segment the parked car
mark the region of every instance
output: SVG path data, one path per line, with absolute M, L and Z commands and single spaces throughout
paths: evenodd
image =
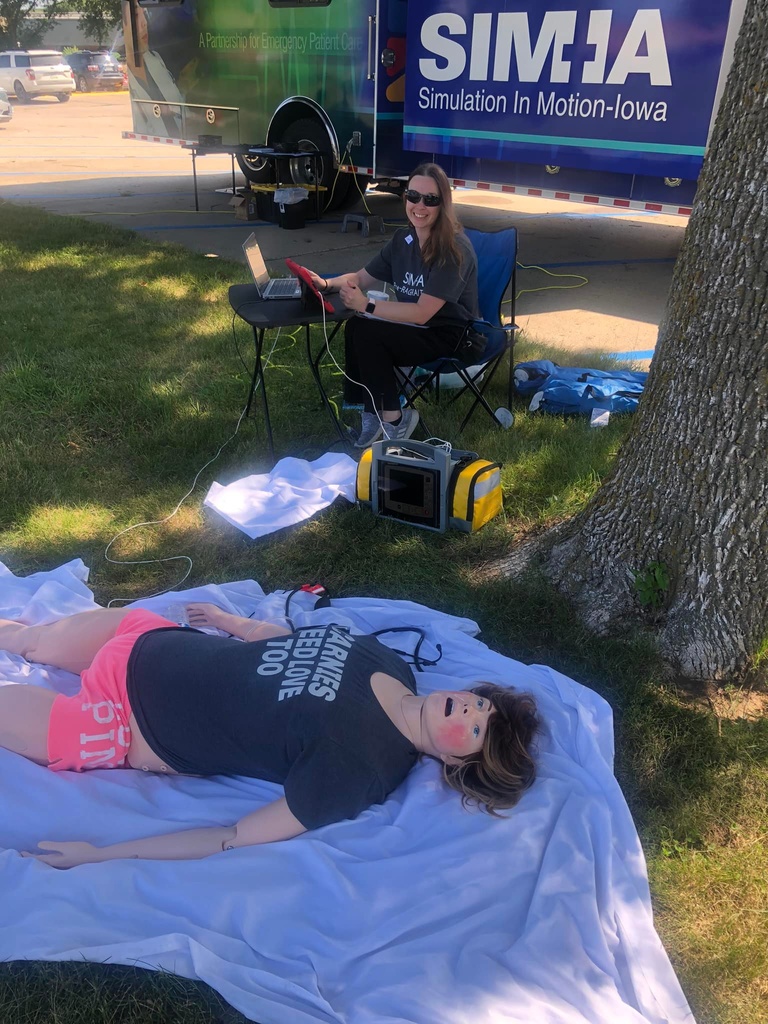
M 0 86 L 23 103 L 38 95 L 55 95 L 60 102 L 67 102 L 76 87 L 72 70 L 64 60 L 61 52 L 52 50 L 11 50 L 0 52 Z
M 13 110 L 8 98 L 8 95 L 5 89 L 0 88 L 0 124 L 4 124 L 12 120 Z
M 79 92 L 86 92 L 98 89 L 123 89 L 123 73 L 114 54 L 87 50 L 83 50 L 67 54 L 64 59 L 72 69 L 75 79 L 76 87 Z

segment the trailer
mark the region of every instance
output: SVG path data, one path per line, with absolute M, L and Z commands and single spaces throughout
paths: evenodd
M 189 146 L 212 144 L 235 154 L 243 174 L 253 184 L 270 181 L 275 168 L 267 157 L 248 148 L 317 153 L 317 159 L 289 159 L 291 180 L 297 185 L 320 184 L 328 189 L 329 205 L 338 209 L 358 196 L 355 180 L 396 187 L 416 164 L 429 159 L 441 164 L 455 185 L 619 207 L 688 214 L 747 0 L 657 0 L 653 8 L 626 0 L 448 0 L 122 0 L 133 126 L 128 137 Z

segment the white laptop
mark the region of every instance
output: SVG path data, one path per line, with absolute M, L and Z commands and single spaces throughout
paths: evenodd
M 300 283 L 296 277 L 270 278 L 264 259 L 254 233 L 251 233 L 243 244 L 243 249 L 256 287 L 261 299 L 297 299 L 301 297 L 301 288 Z

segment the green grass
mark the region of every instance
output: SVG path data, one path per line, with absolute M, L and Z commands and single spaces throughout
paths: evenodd
M 226 483 L 269 466 L 259 414 L 246 420 L 217 461 L 202 474 L 196 490 L 170 522 L 130 532 L 117 541 L 110 555 L 131 560 L 188 554 L 194 563 L 188 584 L 255 577 L 267 590 L 320 580 L 335 594 L 408 598 L 479 621 L 485 642 L 513 658 L 552 665 L 605 695 L 616 711 L 618 775 L 640 831 L 648 862 L 658 928 L 700 1024 L 766 1024 L 768 927 L 765 841 L 768 798 L 768 722 L 735 716 L 686 699 L 669 686 L 646 638 L 599 639 L 589 635 L 533 566 L 523 577 L 504 579 L 490 570 L 517 543 L 576 513 L 600 484 L 627 427 L 617 418 L 605 430 L 591 430 L 585 422 L 528 415 L 521 403 L 513 431 L 498 431 L 479 414 L 460 439 L 452 412 L 428 410 L 431 431 L 504 464 L 505 513 L 474 536 L 429 533 L 378 520 L 365 510 L 337 507 L 301 526 L 253 543 L 201 506 L 211 480 Z M 0 204 L 0 256 L 3 290 L 0 317 L 0 557 L 16 573 L 29 573 L 80 556 L 91 569 L 90 582 L 100 603 L 174 587 L 185 569 L 180 562 L 125 567 L 105 562 L 103 550 L 119 529 L 169 516 L 201 467 L 233 432 L 248 390 L 252 339 L 241 322 L 233 335 L 227 286 L 247 279 L 244 268 L 173 247 L 151 245 L 132 233 Z M 226 1023 L 243 1020 L 207 990 L 175 978 L 116 967 L 73 964 L 11 964 L 0 969 L 0 1020 L 19 1024 Z M 334 438 L 306 364 L 302 337 L 278 339 L 267 378 L 278 454 L 314 458 Z M 517 359 L 559 354 L 521 345 Z M 338 397 L 340 379 L 326 367 L 328 386 Z M 501 405 L 504 384 L 498 380 L 494 400 Z

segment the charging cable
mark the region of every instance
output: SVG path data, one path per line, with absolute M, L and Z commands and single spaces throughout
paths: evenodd
M 139 565 L 160 564 L 177 561 L 186 562 L 187 566 L 185 574 L 174 585 L 143 597 L 148 598 L 162 595 L 176 589 L 188 579 L 193 567 L 193 560 L 187 555 L 180 555 L 149 559 L 117 559 L 109 557 L 109 551 L 118 539 L 129 532 L 144 527 L 155 525 L 163 525 L 171 520 L 178 512 L 188 497 L 192 494 L 203 471 L 215 461 L 227 445 L 237 436 L 248 407 L 248 402 L 242 409 L 234 431 L 221 445 L 214 456 L 201 467 L 195 476 L 191 486 L 169 515 L 159 520 L 143 522 L 130 526 L 119 532 L 112 538 L 105 549 L 104 557 L 107 562 L 118 565 Z M 280 336 L 281 328 L 278 328 L 276 336 L 269 353 L 264 361 L 262 370 L 272 365 L 270 361 Z M 110 608 L 117 603 L 130 603 L 137 599 L 133 597 L 112 598 L 106 606 Z M 241 362 L 248 372 L 238 346 L 235 334 L 235 346 Z M 262 385 L 263 373 L 255 389 Z

